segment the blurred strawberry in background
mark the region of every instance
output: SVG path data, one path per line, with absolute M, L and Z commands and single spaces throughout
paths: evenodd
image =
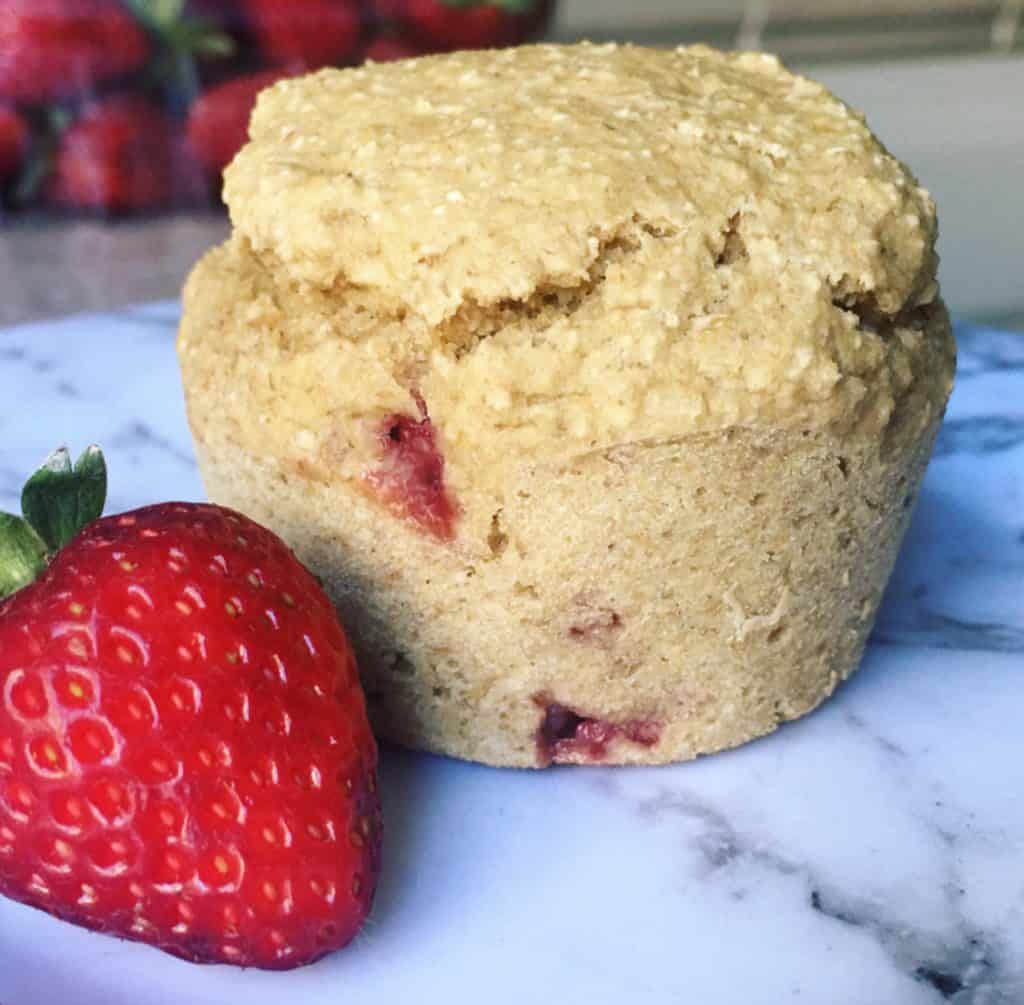
M 403 25 L 424 48 L 441 51 L 514 45 L 527 40 L 544 24 L 550 4 L 524 2 L 489 3 L 461 3 L 442 0 L 381 0 L 378 6 L 386 15 Z
M 138 22 L 118 0 L 3 0 L 0 4 L 0 97 L 24 103 L 40 102 L 83 93 L 111 79 L 131 73 L 145 64 L 149 50 L 147 37 Z
M 286 75 L 278 70 L 271 70 L 239 77 L 210 89 L 196 100 L 189 110 L 187 124 L 187 137 L 190 150 L 211 181 L 216 185 L 223 170 L 246 141 L 249 117 L 259 92 Z
M 242 7 L 259 50 L 268 63 L 300 69 L 312 70 L 349 60 L 356 54 L 359 45 L 361 16 L 358 3 L 353 0 L 242 0 Z
M 248 119 L 258 92 L 283 76 L 331 66 L 354 65 L 368 58 L 382 63 L 434 51 L 512 45 L 534 38 L 545 28 L 553 7 L 551 0 L 298 0 L 0 0 L 0 193 L 19 209 L 42 199 L 51 207 L 111 214 L 137 213 L 219 200 L 221 173 L 247 138 Z
M 0 186 L 18 172 L 27 153 L 29 142 L 29 132 L 25 122 L 13 107 L 0 103 Z
M 204 190 L 197 171 L 187 160 L 182 145 L 180 124 L 150 102 L 134 96 L 117 96 L 86 106 L 76 120 L 64 130 L 60 137 L 46 190 L 47 198 L 53 203 L 77 210 L 123 212 L 153 210 L 193 201 Z
M 375 37 L 364 50 L 363 59 L 375 62 L 389 62 L 414 57 L 423 53 L 424 49 L 412 42 L 399 36 L 382 34 Z

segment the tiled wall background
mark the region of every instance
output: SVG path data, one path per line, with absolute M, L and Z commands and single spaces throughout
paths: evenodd
M 771 49 L 787 58 L 860 59 L 943 53 L 1024 51 L 1024 0 L 777 0 L 564 0 L 555 33 L 560 37 L 618 38 L 626 27 L 634 38 L 660 45 L 701 40 L 722 46 Z

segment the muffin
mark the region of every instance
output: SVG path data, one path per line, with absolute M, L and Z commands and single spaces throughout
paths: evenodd
M 178 351 L 197 454 L 210 499 L 238 508 L 280 533 L 324 582 L 354 640 L 376 731 L 399 744 L 495 765 L 668 763 L 735 746 L 815 708 L 857 666 L 921 482 L 952 382 L 955 348 L 936 282 L 935 219 L 931 198 L 844 103 L 762 54 L 581 45 L 464 53 L 286 79 L 259 97 L 247 144 L 225 175 L 234 235 L 198 263 L 187 283 Z

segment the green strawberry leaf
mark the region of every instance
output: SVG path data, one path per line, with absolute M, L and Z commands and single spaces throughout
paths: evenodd
M 224 32 L 212 31 L 196 32 L 190 40 L 191 51 L 200 56 L 228 57 L 234 54 L 236 47 L 235 41 Z
M 150 6 L 153 11 L 153 16 L 158 23 L 167 24 L 179 21 L 184 12 L 185 0 L 150 0 Z
M 62 447 L 52 453 L 38 470 L 30 478 L 23 489 L 21 503 L 25 519 L 50 552 L 55 552 L 64 546 L 88 524 L 95 520 L 102 514 L 106 493 L 106 468 L 102 453 L 97 446 L 90 446 L 82 454 L 73 468 L 67 448 Z
M 172 48 L 190 53 L 217 55 L 232 55 L 236 47 L 234 39 L 229 35 L 221 31 L 209 21 L 199 18 L 187 18 L 168 28 L 163 34 L 163 41 Z
M 35 201 L 52 169 L 52 150 L 48 149 L 44 151 L 37 146 L 28 160 L 26 165 L 17 179 L 10 194 L 11 205 L 21 208 Z
M 0 600 L 28 585 L 42 572 L 46 564 L 46 545 L 24 519 L 0 511 Z
M 62 135 L 72 122 L 72 113 L 64 106 L 56 105 L 45 109 L 37 118 L 37 127 L 28 160 L 10 193 L 11 205 L 21 208 L 35 201 L 52 171 L 57 149 Z
M 127 0 L 135 14 L 147 29 L 154 40 L 154 53 L 147 68 L 147 78 L 163 91 L 170 106 L 181 110 L 195 100 L 200 90 L 197 60 L 220 59 L 234 55 L 237 49 L 237 41 L 208 18 L 187 13 L 182 0 Z
M 152 27 L 157 29 L 171 26 L 180 20 L 184 12 L 185 0 L 126 0 L 127 4 L 139 19 Z

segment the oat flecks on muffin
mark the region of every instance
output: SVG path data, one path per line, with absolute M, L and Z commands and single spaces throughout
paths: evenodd
M 210 494 L 272 524 L 325 579 L 354 632 L 378 729 L 401 742 L 494 763 L 671 761 L 744 741 L 814 706 L 856 665 L 906 522 L 951 384 L 954 348 L 935 279 L 935 210 L 927 194 L 843 102 L 764 55 L 586 45 L 458 54 L 283 80 L 259 98 L 247 146 L 227 171 L 225 191 L 236 232 L 201 262 L 187 284 L 180 353 L 196 447 Z

